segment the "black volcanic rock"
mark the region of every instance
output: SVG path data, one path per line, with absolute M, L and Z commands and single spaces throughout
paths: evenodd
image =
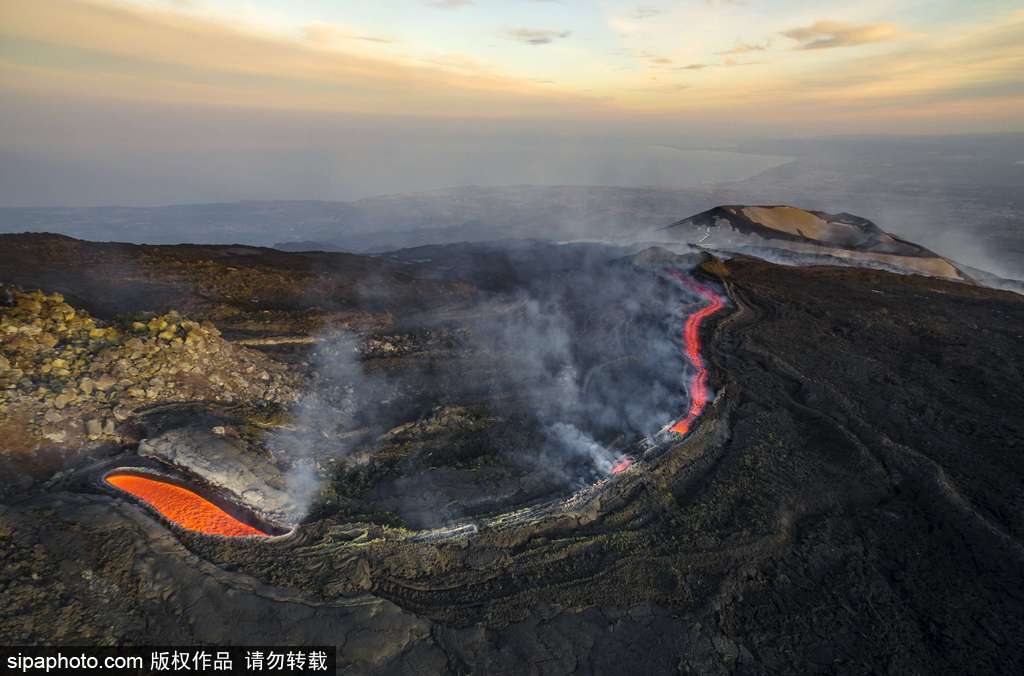
M 86 241 L 48 233 L 0 234 L 0 282 L 62 293 L 70 301 L 102 319 L 141 312 L 166 312 L 173 309 L 198 320 L 212 320 L 230 337 L 314 332 L 325 325 L 387 326 L 393 317 L 421 308 L 425 302 L 457 304 L 472 296 L 473 288 L 457 280 L 442 282 L 425 278 L 422 266 L 375 257 L 333 252 L 287 253 L 273 249 L 240 245 L 143 245 Z
M 394 374 L 402 386 L 369 391 L 444 405 L 401 410 L 406 420 L 366 437 L 365 462 L 338 467 L 321 502 L 294 533 L 274 541 L 213 538 L 172 526 L 101 485 L 96 478 L 110 467 L 139 460 L 131 446 L 93 453 L 43 483 L 3 477 L 21 488 L 0 510 L 0 565 L 6 573 L 0 601 L 0 635 L 6 643 L 325 643 L 338 645 L 340 666 L 354 673 L 923 673 L 1020 673 L 1024 664 L 1024 528 L 1024 297 L 960 282 L 856 268 L 790 267 L 739 257 L 704 262 L 693 273 L 728 295 L 731 307 L 707 321 L 702 336 L 715 397 L 690 436 L 577 500 L 546 511 L 538 493 L 504 499 L 525 467 L 506 461 L 537 449 L 514 384 L 487 371 L 488 355 L 455 328 L 484 312 L 513 314 L 517 306 L 496 295 L 458 315 L 445 302 L 453 288 L 442 273 L 415 288 L 431 311 L 407 314 L 402 332 L 367 337 L 362 354 L 367 374 Z M 598 356 L 636 348 L 659 325 L 640 322 L 623 308 L 664 291 L 657 270 L 690 260 L 653 249 L 606 265 L 586 259 L 601 275 L 542 265 L 586 321 L 571 325 L 578 350 Z M 150 438 L 184 426 L 224 426 L 208 413 L 155 410 L 139 423 Z M 403 492 L 434 491 L 412 509 L 451 512 L 451 518 L 428 531 L 414 531 L 400 516 Z M 494 498 L 480 512 L 445 503 L 445 489 L 454 480 L 465 496 Z M 241 407 L 229 426 L 247 434 L 276 425 Z M 653 365 L 620 359 L 607 369 L 612 386 L 625 371 Z M 276 271 L 307 265 L 309 258 L 276 252 Z M 613 294 L 599 281 L 629 272 L 634 283 Z M 663 307 L 676 338 L 682 318 L 674 305 Z M 226 264 L 205 250 L 201 258 L 222 274 Z M 439 315 L 452 325 L 435 335 Z M 447 260 L 474 255 L 452 249 Z M 656 370 L 675 374 L 668 359 Z

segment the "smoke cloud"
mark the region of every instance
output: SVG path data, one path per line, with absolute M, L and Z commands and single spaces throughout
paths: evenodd
M 368 401 L 380 392 L 383 383 L 365 373 L 359 360 L 358 339 L 347 331 L 324 336 L 313 355 L 313 374 L 309 389 L 293 410 L 291 423 L 267 440 L 267 445 L 275 454 L 284 458 L 290 465 L 285 477 L 286 489 L 298 507 L 298 512 L 305 515 L 318 494 L 333 462 L 348 457 L 362 438 L 360 428 L 369 409 Z
M 511 289 L 485 295 L 462 326 L 469 336 L 466 346 L 427 369 L 404 361 L 396 368 L 366 361 L 363 338 L 346 332 L 325 337 L 316 350 L 309 393 L 297 405 L 290 428 L 275 434 L 268 445 L 292 465 L 286 481 L 294 499 L 309 508 L 334 467 L 366 462 L 387 431 L 405 423 L 431 420 L 448 405 L 482 406 L 523 436 L 511 441 L 480 437 L 505 464 L 572 490 L 609 474 L 629 443 L 656 432 L 686 412 L 690 365 L 682 353 L 681 336 L 684 319 L 701 301 L 656 268 L 638 268 L 616 248 L 580 255 L 582 245 L 533 244 L 540 253 L 532 257 L 549 271 Z M 411 480 L 401 476 L 373 490 L 392 490 L 396 495 L 379 497 L 402 513 L 452 519 L 483 504 L 460 484 L 456 472 L 443 463 Z M 522 250 L 511 254 L 522 263 Z
M 533 450 L 532 461 L 560 474 L 569 484 L 578 484 L 610 472 L 625 445 L 641 436 L 650 436 L 684 413 L 688 399 L 685 390 L 689 366 L 681 352 L 681 331 L 685 316 L 696 301 L 682 287 L 651 270 L 639 269 L 623 259 L 606 263 L 591 259 L 580 268 L 550 277 L 518 293 L 515 311 L 487 318 L 473 327 L 479 352 L 496 361 L 500 389 L 517 393 L 528 415 L 542 431 L 545 446 Z

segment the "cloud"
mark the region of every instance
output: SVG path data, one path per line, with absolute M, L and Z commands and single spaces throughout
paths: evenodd
M 731 67 L 751 65 L 758 65 L 764 62 L 752 61 L 738 61 L 731 57 L 726 57 L 723 61 L 721 65 L 725 67 Z
M 979 114 L 986 109 L 993 111 L 1019 106 L 1024 94 L 1024 54 L 1019 47 L 1024 41 L 1024 15 L 1010 15 L 993 22 L 982 24 L 965 33 L 953 33 L 923 41 L 909 42 L 899 50 L 891 53 L 870 55 L 851 62 L 843 70 L 829 69 L 813 72 L 796 84 L 806 91 L 805 98 L 832 103 L 857 104 L 859 114 L 883 101 L 888 113 L 894 114 L 898 107 L 904 115 L 935 115 L 935 102 L 949 102 L 949 110 L 959 107 L 956 114 Z
M 798 49 L 807 50 L 854 46 L 896 40 L 907 35 L 894 24 L 886 22 L 868 24 L 856 24 L 834 21 L 818 21 L 810 25 L 783 31 L 781 35 L 800 42 Z
M 761 127 L 791 124 L 795 116 L 818 129 L 888 129 L 887 122 L 913 126 L 937 116 L 929 128 L 976 130 L 990 124 L 1020 130 L 1020 106 L 1024 98 L 1024 12 L 1010 10 L 998 16 L 931 28 L 925 37 L 912 34 L 884 49 L 829 50 L 830 59 L 781 57 L 779 63 L 749 69 L 726 66 L 729 57 L 737 67 L 785 49 L 815 49 L 893 37 L 900 31 L 836 22 L 792 21 L 785 38 L 775 36 L 769 50 L 713 55 L 713 51 L 767 43 L 747 25 L 675 55 L 666 50 L 681 48 L 674 34 L 658 43 L 662 28 L 669 34 L 677 22 L 658 19 L 632 23 L 656 31 L 607 56 L 575 30 L 569 40 L 550 49 L 579 44 L 579 62 L 538 65 L 506 59 L 498 63 L 475 51 L 476 43 L 445 45 L 445 53 L 438 53 L 430 31 L 405 33 L 394 46 L 377 42 L 390 36 L 364 25 L 327 22 L 298 33 L 291 25 L 275 32 L 272 22 L 246 21 L 210 10 L 183 11 L 115 0 L 37 0 L 0 6 L 3 39 L 12 44 L 0 62 L 0 93 L 6 103 L 33 98 L 52 108 L 107 101 L 113 110 L 138 101 L 165 111 L 173 104 L 209 111 L 233 108 L 309 114 L 335 113 L 459 118 L 471 116 L 492 120 L 529 117 L 531 126 L 541 120 L 619 120 L 625 111 L 664 115 L 665 124 L 676 124 L 684 112 L 712 125 L 725 120 Z M 533 27 L 505 32 L 519 22 L 499 24 L 487 38 L 492 42 L 514 39 L 525 45 L 545 45 L 567 37 L 569 25 L 540 20 Z M 694 85 L 685 95 L 659 97 L 633 93 L 651 71 L 676 73 Z M 628 11 L 656 0 L 632 0 L 625 4 Z M 674 64 L 655 65 L 651 59 L 673 56 Z M 8 132 L 5 143 L 28 143 Z M 533 80 L 554 79 L 554 85 Z M 422 0 L 413 3 L 427 12 Z
M 737 55 L 766 50 L 770 45 L 769 41 L 762 44 L 757 44 L 739 43 L 731 49 L 720 52 L 717 53 L 720 55 Z
M 632 91 L 650 93 L 669 93 L 681 91 L 689 89 L 689 85 L 676 83 L 676 84 L 653 85 L 648 87 L 641 87 L 633 88 Z
M 595 97 L 540 86 L 490 64 L 476 63 L 471 55 L 447 54 L 448 63 L 425 64 L 416 54 L 381 50 L 378 40 L 388 39 L 353 27 L 322 23 L 309 24 L 297 35 L 276 35 L 213 16 L 200 16 L 163 9 L 155 11 L 118 3 L 73 2 L 66 0 L 34 0 L 11 12 L 2 12 L 5 37 L 43 47 L 6 54 L 0 65 L 0 90 L 5 98 L 33 95 L 125 101 L 141 101 L 284 110 L 327 111 L 374 114 L 413 110 L 425 115 L 457 115 L 471 109 L 478 115 L 501 115 L 589 109 Z
M 535 45 L 542 45 L 549 44 L 558 39 L 563 39 L 571 36 L 571 31 L 567 31 L 546 29 L 537 29 L 521 27 L 507 29 L 505 33 L 507 37 L 524 44 Z
M 474 4 L 474 0 L 426 0 L 425 4 L 432 7 L 443 9 L 454 9 L 472 5 Z
M 632 12 L 632 17 L 637 20 L 642 20 L 654 17 L 662 13 L 662 10 L 656 7 L 648 6 L 639 6 Z
M 737 61 L 731 57 L 726 57 L 721 63 L 717 64 L 693 63 L 688 65 L 675 68 L 674 70 L 700 70 L 709 68 L 730 67 L 752 65 L 756 65 L 763 62 L 743 61 Z
M 328 47 L 346 43 L 348 41 L 359 41 L 386 44 L 393 44 L 398 42 L 391 38 L 373 35 L 366 35 L 346 30 L 330 24 L 315 22 L 303 27 L 303 35 L 307 41 L 315 45 Z

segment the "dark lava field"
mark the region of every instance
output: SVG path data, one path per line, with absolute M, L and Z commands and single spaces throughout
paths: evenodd
M 849 267 L 781 266 L 749 257 L 523 241 L 426 247 L 380 256 L 281 251 L 245 246 L 154 246 L 91 243 L 54 235 L 0 235 L 0 640 L 6 644 L 317 644 L 337 646 L 340 674 L 1023 673 L 1024 655 L 1024 296 L 963 282 Z M 118 473 L 195 496 L 243 538 L 203 533 L 111 484 Z M 707 300 L 693 289 L 706 289 L 724 304 L 693 327 L 709 397 L 685 435 L 665 430 L 693 407 L 697 362 L 687 357 L 684 326 Z

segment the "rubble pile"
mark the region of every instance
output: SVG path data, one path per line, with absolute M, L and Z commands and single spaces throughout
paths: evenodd
M 67 303 L 62 295 L 5 287 L 0 298 L 0 418 L 25 424 L 18 429 L 21 439 L 10 439 L 4 450 L 30 450 L 41 446 L 120 441 L 118 426 L 142 407 L 169 401 L 208 400 L 241 404 L 262 401 L 284 404 L 294 401 L 298 381 L 285 368 L 260 354 L 228 343 L 211 323 L 190 321 L 173 311 L 160 315 L 139 316 L 116 324 L 101 322 Z

